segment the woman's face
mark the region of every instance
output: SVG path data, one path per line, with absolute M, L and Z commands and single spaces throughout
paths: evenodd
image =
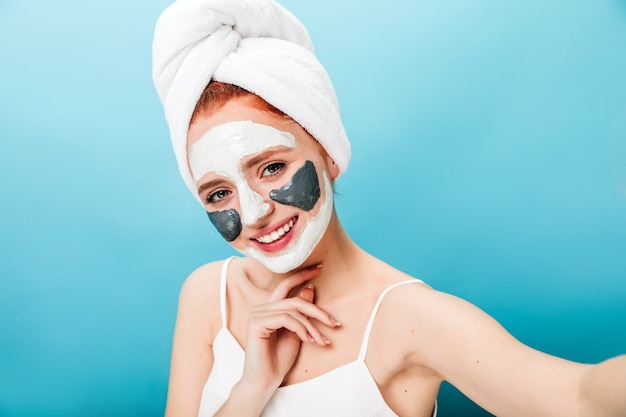
M 295 269 L 304 263 L 324 235 L 333 212 L 333 198 L 331 181 L 338 175 L 338 170 L 316 141 L 301 127 L 292 120 L 271 115 L 252 106 L 250 100 L 239 99 L 231 101 L 210 116 L 196 120 L 190 127 L 188 137 L 188 157 L 191 171 L 210 219 L 220 233 L 233 247 L 247 256 L 257 259 L 273 272 L 282 273 Z

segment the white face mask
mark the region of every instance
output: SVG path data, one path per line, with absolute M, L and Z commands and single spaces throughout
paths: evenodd
M 239 222 L 239 231 L 231 229 L 240 218 L 244 225 L 251 226 L 267 213 L 269 206 L 263 197 L 251 189 L 245 178 L 241 165 L 243 159 L 271 148 L 280 146 L 294 148 L 297 143 L 293 135 L 266 125 L 259 124 L 249 121 L 236 121 L 219 125 L 211 129 L 191 147 L 189 158 L 190 169 L 196 182 L 209 172 L 225 177 L 235 184 L 239 197 L 241 213 L 237 214 L 234 210 L 229 210 L 227 214 L 228 222 L 221 227 L 212 220 L 222 235 L 229 241 L 234 240 L 242 228 Z M 321 201 L 317 200 L 316 205 L 320 205 L 318 214 L 309 219 L 300 231 L 300 235 L 295 237 L 285 248 L 276 253 L 270 254 L 252 246 L 239 251 L 245 255 L 258 260 L 269 269 L 277 273 L 284 273 L 299 267 L 310 255 L 321 239 L 327 228 L 333 211 L 333 203 L 332 186 L 327 174 L 323 172 L 324 192 Z M 230 237 L 225 233 L 223 229 L 230 229 Z

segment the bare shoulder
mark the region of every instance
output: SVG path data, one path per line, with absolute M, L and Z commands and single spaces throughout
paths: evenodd
M 215 261 L 201 266 L 195 270 L 187 277 L 182 286 L 180 293 L 180 302 L 188 303 L 206 305 L 206 302 L 219 295 L 220 275 L 222 266 L 224 261 Z
M 221 322 L 219 304 L 220 306 L 220 277 L 222 268 L 224 261 L 216 261 L 204 265 L 196 269 L 190 274 L 182 285 L 179 298 L 178 317 L 178 321 L 185 320 L 195 328 L 208 330 L 210 333 L 205 336 L 211 341 Z
M 388 293 L 381 307 L 381 315 L 385 318 L 412 328 L 419 328 L 423 330 L 420 334 L 428 336 L 431 340 L 444 335 L 453 335 L 460 336 L 459 332 L 466 332 L 474 330 L 478 327 L 501 327 L 495 320 L 476 306 L 467 301 L 455 296 L 435 289 L 418 279 L 415 279 L 415 284 L 403 285 L 392 290 Z
M 381 304 L 378 318 L 390 333 L 385 336 L 394 339 L 406 348 L 405 353 L 415 355 L 422 361 L 449 349 L 444 347 L 466 342 L 473 339 L 480 334 L 492 338 L 507 339 L 511 337 L 499 323 L 479 308 L 467 301 L 455 296 L 435 289 L 420 280 L 405 274 L 400 273 L 399 278 L 393 278 L 397 282 L 415 280 L 415 282 L 399 286 L 390 290 Z
M 436 290 L 427 283 L 421 280 L 385 264 L 381 264 L 379 273 L 383 278 L 385 285 L 390 288 L 393 284 L 403 284 L 390 289 L 386 295 L 381 306 L 381 313 L 395 321 L 399 320 L 409 323 L 438 323 L 445 322 L 452 318 L 462 319 L 468 315 L 487 315 L 474 305 L 460 298 L 447 293 Z
M 454 310 L 474 307 L 469 303 L 460 298 L 444 292 L 438 291 L 422 280 L 403 274 L 403 279 L 396 282 L 403 282 L 408 281 L 407 285 L 403 285 L 390 291 L 385 298 L 385 303 L 400 309 L 406 313 L 409 312 L 413 313 L 415 317 L 420 317 L 424 314 L 431 316 L 434 311 L 452 313 Z
M 425 282 L 404 272 L 393 267 L 379 259 L 371 257 L 370 263 L 367 266 L 367 270 L 373 275 L 375 280 L 385 288 L 389 288 L 397 284 L 404 284 L 396 288 L 391 289 L 385 297 L 385 301 L 390 298 L 394 299 L 399 296 L 398 301 L 404 300 L 411 302 L 413 296 L 405 297 L 400 296 L 397 294 L 403 294 L 407 291 L 415 296 L 415 293 L 425 295 L 431 294 L 428 290 L 432 290 L 432 287 Z
M 411 357 L 411 362 L 425 367 L 444 377 L 452 377 L 459 369 L 481 362 L 481 356 L 500 357 L 505 350 L 509 352 L 527 348 L 521 344 L 492 317 L 473 304 L 456 296 L 436 290 L 426 285 L 404 285 L 389 293 L 381 307 L 381 315 L 391 330 L 386 336 L 398 341 L 399 347 L 407 357 Z

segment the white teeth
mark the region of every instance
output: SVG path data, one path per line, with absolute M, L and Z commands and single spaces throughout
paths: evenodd
M 265 235 L 255 239 L 263 244 L 271 243 L 277 240 L 284 235 L 290 231 L 294 224 L 293 218 L 286 224 L 274 231 L 266 235 Z

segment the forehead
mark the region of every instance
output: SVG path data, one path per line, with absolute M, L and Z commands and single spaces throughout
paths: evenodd
M 287 131 L 291 131 L 293 121 L 289 118 L 279 118 L 260 109 L 249 100 L 239 99 L 232 99 L 219 108 L 208 115 L 198 117 L 190 124 L 187 138 L 188 152 L 192 145 L 210 130 L 219 125 L 234 121 L 240 121 L 249 120 L 257 123 L 275 127 L 280 130 Z
M 273 127 L 253 122 L 249 121 L 233 121 L 218 125 L 212 128 L 190 146 L 189 163 L 192 174 L 196 180 L 209 172 L 218 172 L 231 173 L 239 170 L 241 161 L 245 157 L 257 154 L 273 147 L 286 147 L 293 148 L 297 145 L 295 138 L 291 133 L 279 130 Z

